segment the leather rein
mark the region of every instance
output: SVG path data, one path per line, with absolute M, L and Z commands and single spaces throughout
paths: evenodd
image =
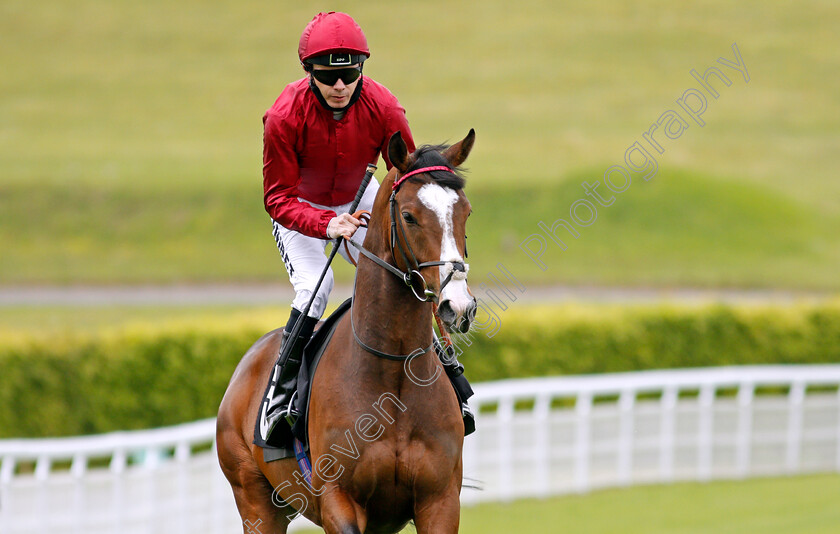
M 395 247 L 399 252 L 408 270 L 404 271 L 383 260 L 355 241 L 345 237 L 345 247 L 348 243 L 373 262 L 393 274 L 409 287 L 415 297 L 422 302 L 432 302 L 434 315 L 448 352 L 454 346 L 438 314 L 438 305 L 439 295 L 457 272 L 459 279 L 465 279 L 470 265 L 463 262 L 432 261 L 419 263 L 407 237 L 402 214 L 397 209 L 396 195 L 402 183 L 408 178 L 417 174 L 434 171 L 454 172 L 447 166 L 433 166 L 418 169 L 407 173 L 395 180 L 389 200 L 390 228 L 390 242 L 391 256 L 395 258 Z M 380 358 L 401 361 L 424 354 L 433 348 L 434 342 L 425 349 L 418 349 L 408 355 L 394 355 L 377 350 L 364 343 L 357 334 L 353 322 L 353 314 L 351 309 L 351 327 L 355 340 L 363 349 Z M 420 270 L 431 266 L 448 266 L 449 273 L 441 284 L 438 295 L 430 289 Z M 352 215 L 367 224 L 370 218 L 369 212 L 362 211 Z M 398 233 L 402 240 L 398 239 Z

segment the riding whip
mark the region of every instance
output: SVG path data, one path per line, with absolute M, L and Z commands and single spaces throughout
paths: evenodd
M 317 295 L 318 290 L 324 279 L 334 257 L 339 249 L 342 237 L 338 236 L 334 241 L 332 249 L 326 264 L 314 289 L 311 297 L 305 308 L 297 320 L 290 336 L 289 340 L 295 340 L 299 334 L 303 324 L 303 319 L 308 316 L 308 313 Z M 372 164 L 368 164 L 365 174 L 348 213 L 353 214 L 356 210 L 369 183 L 377 167 Z M 291 349 L 292 343 L 285 343 L 281 355 L 281 362 Z

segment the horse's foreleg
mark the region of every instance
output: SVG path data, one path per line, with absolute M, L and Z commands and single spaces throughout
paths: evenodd
M 438 495 L 430 495 L 415 504 L 414 519 L 417 534 L 451 534 L 458 533 L 460 517 L 460 503 L 458 489 L 453 487 Z
M 244 534 L 286 534 L 290 520 L 286 517 L 293 515 L 294 511 L 283 500 L 277 498 L 270 483 L 258 468 L 244 442 L 230 433 L 221 432 L 218 441 L 219 458 L 221 467 L 232 488 L 237 508 L 241 517 Z
M 241 517 L 244 534 L 286 534 L 290 519 L 294 515 L 295 511 L 275 495 L 269 481 L 258 471 L 253 470 L 250 466 L 244 465 L 236 473 L 225 472 L 232 488 L 237 508 Z
M 366 526 L 366 517 L 361 507 L 351 499 L 347 493 L 338 488 L 330 488 L 320 499 L 322 514 L 322 524 L 326 534 L 362 534 Z
M 286 534 L 289 522 L 285 514 L 294 515 L 294 510 L 287 506 L 279 507 L 272 502 L 272 488 L 263 478 L 263 481 L 254 481 L 254 485 L 247 487 L 233 487 L 236 504 L 243 522 L 243 534 Z

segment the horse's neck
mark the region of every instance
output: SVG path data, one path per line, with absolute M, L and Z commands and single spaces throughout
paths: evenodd
M 357 273 L 353 307 L 354 311 L 353 318 L 356 331 L 365 344 L 385 353 L 399 355 L 407 355 L 419 349 L 424 350 L 431 344 L 433 335 L 431 303 L 421 302 L 415 298 L 402 281 L 383 268 L 366 259 L 360 259 Z

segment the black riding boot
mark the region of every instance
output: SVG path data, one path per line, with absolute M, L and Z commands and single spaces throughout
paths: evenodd
M 292 401 L 296 390 L 298 373 L 302 361 L 303 349 L 311 337 L 318 318 L 303 317 L 303 323 L 296 339 L 290 339 L 297 321 L 302 313 L 296 309 L 292 309 L 289 319 L 282 335 L 282 341 L 280 349 L 280 355 L 274 369 L 264 402 L 268 402 L 268 406 L 264 409 L 263 420 L 261 424 L 261 433 L 263 438 L 267 443 L 280 418 L 286 418 L 290 426 L 299 415 L 292 405 Z M 287 352 L 286 348 L 287 343 L 294 343 Z M 278 441 L 272 438 L 271 442 Z
M 475 417 L 466 401 L 473 395 L 473 391 L 468 381 L 464 375 L 464 367 L 457 359 L 454 348 L 450 347 L 445 350 L 436 337 L 433 340 L 435 350 L 454 389 L 460 405 L 465 428 L 465 436 L 470 434 L 475 431 Z

